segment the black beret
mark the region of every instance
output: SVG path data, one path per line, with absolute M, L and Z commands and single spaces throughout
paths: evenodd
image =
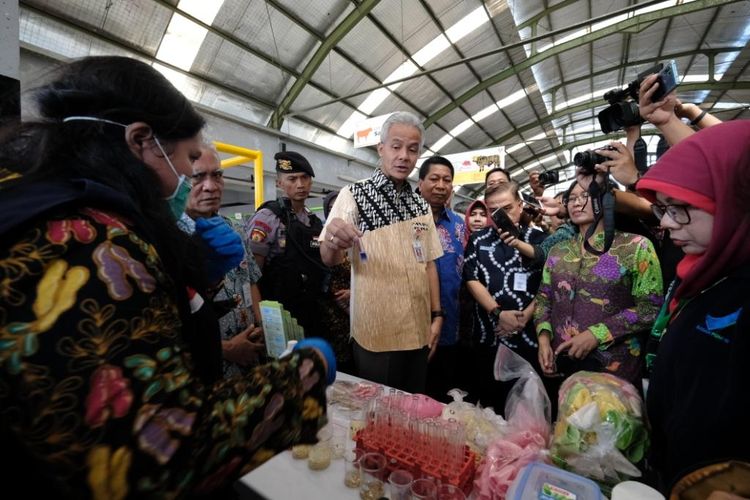
M 275 154 L 274 158 L 276 161 L 276 172 L 281 173 L 306 173 L 313 177 L 315 176 L 314 171 L 307 159 L 299 153 L 291 151 L 283 151 Z

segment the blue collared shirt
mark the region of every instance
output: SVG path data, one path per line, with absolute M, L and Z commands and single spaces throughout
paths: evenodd
M 435 260 L 440 284 L 440 297 L 441 307 L 445 314 L 440 338 L 439 345 L 455 345 L 458 340 L 459 318 L 459 292 L 462 281 L 462 272 L 464 256 L 463 237 L 465 230 L 464 219 L 449 209 L 445 209 L 436 222 L 436 226 L 439 238 L 443 251 L 443 256 Z

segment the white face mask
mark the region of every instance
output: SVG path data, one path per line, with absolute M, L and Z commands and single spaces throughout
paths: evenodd
M 183 212 L 187 203 L 191 187 L 185 174 L 179 174 L 156 136 L 153 136 L 156 144 L 170 168 L 178 180 L 177 184 L 172 194 L 165 198 L 168 202 L 175 219 L 179 219 Z M 125 124 L 97 117 L 85 116 L 69 116 L 62 120 L 63 123 L 71 121 L 88 121 L 101 122 L 126 128 Z

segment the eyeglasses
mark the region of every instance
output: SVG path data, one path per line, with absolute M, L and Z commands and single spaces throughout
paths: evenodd
M 193 186 L 197 185 L 203 182 L 210 176 L 214 182 L 223 182 L 224 171 L 220 169 L 210 172 L 200 172 L 196 173 L 191 176 L 191 182 Z
M 651 207 L 652 212 L 657 219 L 661 220 L 666 213 L 675 222 L 682 225 L 691 223 L 690 215 L 688 209 L 690 205 L 678 204 L 670 204 L 664 205 L 656 203 L 653 203 Z
M 584 192 L 577 196 L 569 196 L 565 202 L 566 205 L 574 204 L 578 201 L 580 201 L 581 205 L 585 206 L 588 201 L 590 197 L 589 193 L 588 192 Z

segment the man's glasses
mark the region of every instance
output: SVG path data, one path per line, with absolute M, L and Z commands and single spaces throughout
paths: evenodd
M 581 204 L 581 205 L 585 206 L 588 201 L 590 197 L 589 193 L 588 192 L 584 192 L 577 196 L 569 196 L 565 201 L 566 205 L 570 205 L 575 204 L 578 200 Z
M 688 212 L 689 205 L 675 204 L 670 204 L 664 205 L 656 203 L 652 203 L 651 208 L 652 212 L 659 221 L 667 214 L 675 222 L 682 225 L 691 223 L 689 211 Z
M 191 176 L 191 182 L 193 186 L 197 185 L 203 182 L 210 176 L 214 182 L 223 182 L 224 171 L 220 169 L 210 172 L 202 172 L 196 173 Z

